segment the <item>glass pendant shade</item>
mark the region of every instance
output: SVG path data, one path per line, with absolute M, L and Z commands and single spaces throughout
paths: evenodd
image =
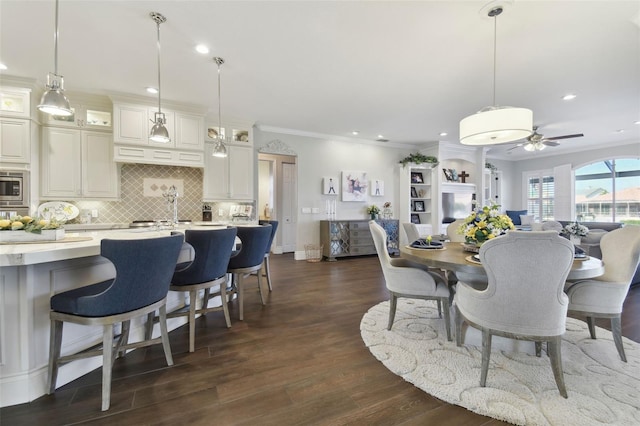
M 460 143 L 466 145 L 491 145 L 511 142 L 528 137 L 532 133 L 533 121 L 533 114 L 531 110 L 525 108 L 505 107 L 489 107 L 463 119 L 460 123 Z

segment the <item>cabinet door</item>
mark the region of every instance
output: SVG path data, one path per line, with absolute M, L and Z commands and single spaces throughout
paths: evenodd
M 204 170 L 203 195 L 203 200 L 217 200 L 230 198 L 229 187 L 229 157 L 223 158 L 215 157 L 211 156 L 212 146 L 211 144 L 207 144 L 205 151 L 205 166 Z
M 82 193 L 83 197 L 92 198 L 117 198 L 118 194 L 118 179 L 117 166 L 113 159 L 112 135 L 108 133 L 82 131 Z
M 254 198 L 253 189 L 253 168 L 254 164 L 253 151 L 253 147 L 248 147 L 228 145 L 227 147 L 229 155 L 229 181 L 231 198 L 236 199 L 244 199 L 251 200 Z
M 139 106 L 123 104 L 114 104 L 113 112 L 114 142 L 140 145 L 149 145 L 148 134 L 150 128 L 148 122 L 148 108 L 143 106 Z
M 43 133 L 41 159 L 42 168 L 41 185 L 41 196 L 47 198 L 70 197 L 77 197 L 81 195 L 81 140 L 79 131 L 71 129 L 45 127 Z
M 14 163 L 30 163 L 30 121 L 21 119 L 2 119 L 0 122 L 0 161 Z
M 200 151 L 204 149 L 204 118 L 200 116 L 176 112 L 175 115 L 175 145 L 177 149 L 200 150 Z

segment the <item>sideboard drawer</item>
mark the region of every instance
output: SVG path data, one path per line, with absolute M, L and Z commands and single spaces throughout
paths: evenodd
M 375 246 L 352 246 L 350 249 L 350 254 L 355 255 L 375 254 L 376 253 Z
M 350 245 L 353 246 L 372 246 L 374 245 L 373 240 L 371 236 L 367 236 L 369 237 L 362 237 L 350 238 Z

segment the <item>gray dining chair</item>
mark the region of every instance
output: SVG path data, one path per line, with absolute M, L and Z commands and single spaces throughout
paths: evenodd
M 631 282 L 640 262 L 640 225 L 628 225 L 606 233 L 600 241 L 600 247 L 605 268 L 605 273 L 600 277 L 572 282 L 568 282 L 565 287 L 565 291 L 569 299 L 569 311 L 582 314 L 586 316 L 591 339 L 596 339 L 596 334 L 594 318 L 610 318 L 613 339 L 619 355 L 622 361 L 627 362 L 621 335 L 621 315 L 624 301 L 629 290 Z
M 162 342 L 167 364 L 171 366 L 173 362 L 166 321 L 166 299 L 170 283 L 183 242 L 183 234 L 157 238 L 122 240 L 102 239 L 101 244 L 101 255 L 113 263 L 116 273 L 115 278 L 57 294 L 50 298 L 51 312 L 50 347 L 47 390 L 49 394 L 55 392 L 59 365 L 83 358 L 102 355 L 103 359 L 102 378 L 102 411 L 108 410 L 110 405 L 111 375 L 113 363 L 117 354 L 130 349 L 148 346 Z M 63 322 L 92 326 L 103 326 L 103 339 L 102 348 L 65 356 L 61 356 Z M 161 337 L 133 343 L 128 342 L 131 319 L 152 314 L 157 308 L 159 312 Z M 114 343 L 114 325 L 122 322 L 122 333 Z
M 456 344 L 462 346 L 462 323 L 466 323 L 482 332 L 482 356 L 480 386 L 485 388 L 491 351 L 491 341 L 493 335 L 514 339 L 535 341 L 536 355 L 540 356 L 541 342 L 546 342 L 555 381 L 561 395 L 567 399 L 561 360 L 561 337 L 565 332 L 568 303 L 568 298 L 562 290 L 574 260 L 574 248 L 572 243 L 554 231 L 510 231 L 506 235 L 487 241 L 481 246 L 479 255 L 488 277 L 487 289 L 477 290 L 462 282 L 458 283 L 454 303 L 456 310 Z
M 382 227 L 372 220 L 369 224 L 370 229 L 384 276 L 386 286 L 390 294 L 390 304 L 389 319 L 387 329 L 391 329 L 395 318 L 397 299 L 401 297 L 408 298 L 436 300 L 440 317 L 444 312 L 445 327 L 448 340 L 452 340 L 450 320 L 450 311 L 451 293 L 443 278 L 436 273 L 428 271 L 426 267 L 402 258 L 391 258 L 388 253 L 387 246 L 387 234 Z

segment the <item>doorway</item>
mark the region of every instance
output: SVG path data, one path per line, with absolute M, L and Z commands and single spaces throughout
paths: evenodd
M 261 220 L 276 220 L 280 223 L 274 240 L 273 252 L 278 254 L 296 251 L 297 225 L 297 156 L 258 153 L 258 208 Z

